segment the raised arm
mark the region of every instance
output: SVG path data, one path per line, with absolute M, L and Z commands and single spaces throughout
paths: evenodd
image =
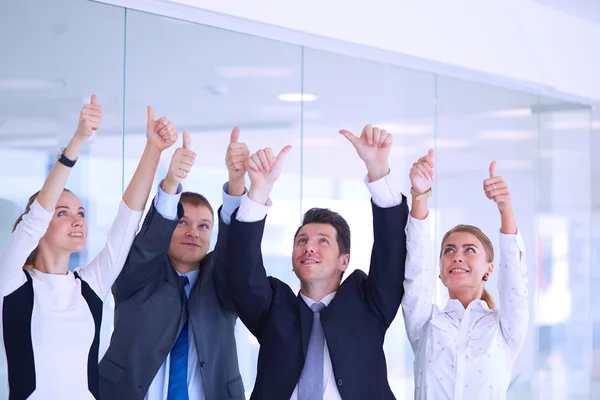
M 407 251 L 406 270 L 404 282 L 405 293 L 402 302 L 402 308 L 405 327 L 409 341 L 414 351 L 418 350 L 419 342 L 422 337 L 424 327 L 431 317 L 435 285 L 435 269 L 432 256 L 433 248 L 429 226 L 430 222 L 428 204 L 434 177 L 434 154 L 431 149 L 428 154 L 414 163 L 410 172 L 412 203 L 411 211 L 407 226 Z
M 228 226 L 231 220 L 231 216 L 234 212 L 241 204 L 242 197 L 245 193 L 245 178 L 246 168 L 249 158 L 249 151 L 247 145 L 239 140 L 240 131 L 239 127 L 234 127 L 230 136 L 230 142 L 227 148 L 226 153 L 225 161 L 228 171 L 229 178 L 227 183 L 223 188 L 223 204 L 219 212 L 219 224 L 217 242 L 215 246 L 214 257 L 214 270 L 213 277 L 217 293 L 223 307 L 231 312 L 235 312 L 235 307 L 228 291 L 225 276 L 225 272 L 223 266 L 223 258 L 226 245 L 228 230 Z
M 135 172 L 125 192 L 116 217 L 108 233 L 105 248 L 85 267 L 78 271 L 83 280 L 87 281 L 101 299 L 105 298 L 123 267 L 138 228 L 145 204 L 146 204 L 162 151 L 175 143 L 177 136 L 173 123 L 165 117 L 155 120 L 153 109 L 149 105 L 146 136 L 147 140 L 144 150 Z
M 275 182 L 280 175 L 284 160 L 291 148 L 287 146 L 275 158 L 271 149 L 267 148 L 252 155 L 248 162 L 247 168 L 251 182 L 250 190 L 242 199 L 241 205 L 237 212 L 233 215 L 229 226 L 221 266 L 226 287 L 236 312 L 245 325 L 260 341 L 263 323 L 270 309 L 273 292 L 263 264 L 261 249 L 261 244 L 266 214 L 270 205 L 269 196 Z
M 102 115 L 102 106 L 98 104 L 97 95 L 92 95 L 90 104 L 85 104 L 81 110 L 77 130 L 62 154 L 67 163 L 56 162 L 47 177 L 42 188 L 30 207 L 17 224 L 11 236 L 0 252 L 0 294 L 4 295 L 13 290 L 25 279 L 22 269 L 32 251 L 38 246 L 39 241 L 45 233 L 55 211 L 56 205 L 64 189 L 72 168 L 64 164 L 76 161 L 80 150 L 85 141 L 92 135 L 93 131 L 99 129 Z
M 390 173 L 388 161 L 393 139 L 392 134 L 367 124 L 359 137 L 346 130 L 340 131 L 352 144 L 360 157 L 364 162 L 368 172 L 367 183 L 372 195 L 374 241 L 372 250 L 369 274 L 364 287 L 368 303 L 381 322 L 383 329 L 387 329 L 392 322 L 396 315 L 404 293 L 403 285 L 406 256 L 406 237 L 405 230 L 408 214 L 408 208 L 405 197 L 397 190 L 393 188 L 392 181 L 387 177 Z
M 513 357 L 515 357 L 524 343 L 527 332 L 529 319 L 528 282 L 524 243 L 516 224 L 510 191 L 506 182 L 501 176 L 496 176 L 496 163 L 494 160 L 490 165 L 490 177 L 483 182 L 484 190 L 487 197 L 496 203 L 501 217 L 500 244 L 499 281 L 498 285 L 500 300 L 500 322 L 501 330 L 506 342 L 513 352 Z
M 136 236 L 122 271 L 113 285 L 112 289 L 115 301 L 119 302 L 129 297 L 147 284 L 163 265 L 163 260 L 167 257 L 173 233 L 177 226 L 179 219 L 183 217 L 183 208 L 179 201 L 182 191 L 182 184 L 193 166 L 196 155 L 191 149 L 191 138 L 188 132 L 184 130 L 182 147 L 176 149 L 173 155 L 166 175 L 159 185 L 157 192 L 140 231 Z

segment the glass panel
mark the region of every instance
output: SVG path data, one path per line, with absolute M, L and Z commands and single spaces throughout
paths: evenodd
M 372 217 L 369 192 L 364 183 L 366 169 L 350 143 L 337 132 L 341 129 L 348 129 L 359 135 L 367 123 L 387 129 L 394 134 L 394 144 L 391 151 L 390 165 L 394 178 L 407 195 L 410 184 L 407 178 L 412 163 L 427 152 L 434 140 L 434 79 L 432 75 L 370 61 L 312 49 L 304 49 L 304 83 L 305 95 L 316 95 L 316 101 L 304 104 L 303 159 L 303 187 L 302 210 L 306 211 L 312 207 L 327 207 L 340 213 L 349 223 L 352 233 L 352 252 L 351 261 L 345 277 L 358 268 L 368 273 L 373 240 Z M 392 390 L 398 398 L 413 397 L 412 351 L 407 339 L 400 309 L 387 334 L 384 348 L 386 353 L 389 379 Z M 295 289 L 299 289 L 298 279 L 292 278 Z
M 125 140 L 125 182 L 132 175 L 145 143 L 146 105 L 151 104 L 158 116 L 168 116 L 174 123 L 180 135 L 187 129 L 191 134 L 191 147 L 197 154 L 195 165 L 184 183 L 184 190 L 196 191 L 206 196 L 216 210 L 221 203 L 221 190 L 228 177 L 224 161 L 232 127 L 239 124 L 241 130 L 240 141 L 246 142 L 252 152 L 265 147 L 272 147 L 276 152 L 288 144 L 295 146 L 286 161 L 283 173 L 272 194 L 273 206 L 268 218 L 263 243 L 263 256 L 268 273 L 285 280 L 291 270 L 289 249 L 300 213 L 300 137 L 301 105 L 297 102 L 283 102 L 277 99 L 281 93 L 301 93 L 301 48 L 296 46 L 168 18 L 129 10 L 127 14 L 127 42 Z M 236 337 L 241 370 L 248 396 L 253 388 L 258 350 L 258 341 L 239 323 Z M 155 184 L 166 176 L 172 152 L 183 143 L 180 138 L 177 144 L 163 153 Z M 217 237 L 215 227 L 212 242 L 213 248 Z
M 17 216 L 22 212 L 30 195 L 40 189 L 60 147 L 65 146 L 75 132 L 82 104 L 89 101 L 90 94 L 95 93 L 104 107 L 101 129 L 82 151 L 67 185 L 81 200 L 87 211 L 88 242 L 85 250 L 72 256 L 71 268 L 88 263 L 104 246 L 108 229 L 116 213 L 121 193 L 121 158 L 120 147 L 112 153 L 111 138 L 119 142 L 121 137 L 124 38 L 124 9 L 93 2 L 70 0 L 48 2 L 40 0 L 29 1 L 7 0 L 0 3 L 0 52 L 3 56 L 0 68 L 0 157 L 5 167 L 0 170 L 0 222 L 0 246 L 4 243 Z M 7 398 L 6 365 L 4 359 L 0 364 L 0 398 Z M 110 325 L 104 324 L 100 348 L 106 347 Z M 112 314 L 107 306 L 105 321 L 112 321 Z
M 590 399 L 590 391 L 593 337 L 592 332 L 590 300 L 590 281 L 592 277 L 591 258 L 591 189 L 589 184 L 591 171 L 590 144 L 590 112 L 587 108 L 548 100 L 543 102 L 537 111 L 540 123 L 539 156 L 537 231 L 538 273 L 536 281 L 537 308 L 534 318 L 538 336 L 538 350 L 536 372 L 537 396 L 541 399 Z

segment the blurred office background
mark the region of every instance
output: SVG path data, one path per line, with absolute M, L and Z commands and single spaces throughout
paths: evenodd
M 144 146 L 146 105 L 174 121 L 180 133 L 189 129 L 197 162 L 184 187 L 204 194 L 218 208 L 221 186 L 227 178 L 224 157 L 232 126 L 241 126 L 241 138 L 250 148 L 294 146 L 272 196 L 274 205 L 267 221 L 263 250 L 269 273 L 300 289 L 289 262 L 293 235 L 304 211 L 313 206 L 327 206 L 345 215 L 352 229 L 352 269 L 368 269 L 372 235 L 369 196 L 363 182 L 365 167 L 338 131 L 341 127 L 358 133 L 367 122 L 388 129 L 394 134 L 391 167 L 399 185 L 408 193 L 408 171 L 413 162 L 432 148 L 436 150 L 436 182 L 431 203 L 436 247 L 446 230 L 460 222 L 480 226 L 497 244 L 499 217 L 495 206 L 481 190 L 491 160 L 510 185 L 519 225 L 527 247 L 531 316 L 528 338 L 513 371 L 509 399 L 590 399 L 600 395 L 600 194 L 597 183 L 600 176 L 600 115 L 594 113 L 594 93 L 579 95 L 459 68 L 438 69 L 388 52 L 329 39 L 319 42 L 307 34 L 306 44 L 296 32 L 272 27 L 231 30 L 215 16 L 216 26 L 173 17 L 183 14 L 195 15 L 189 6 L 172 4 L 148 12 L 113 4 L 81 0 L 2 0 L 0 8 L 0 246 L 6 240 L 15 219 L 31 194 L 40 188 L 59 148 L 65 145 L 75 129 L 81 104 L 94 92 L 105 109 L 101 129 L 85 148 L 67 186 L 81 198 L 87 211 L 90 236 L 86 250 L 72 257 L 72 267 L 84 264 L 101 250 L 123 189 L 131 177 Z M 412 357 L 400 311 L 387 335 L 385 344 L 390 383 L 397 398 L 413 398 Z M 237 336 L 240 365 L 248 395 L 254 382 L 258 343 L 239 322 Z M 111 329 L 112 303 L 105 306 L 102 349 L 107 347 Z M 155 183 L 165 176 L 174 147 L 164 153 Z M 6 366 L 0 362 L 0 398 L 7 395 Z M 443 305 L 446 299 L 440 284 L 437 301 Z M 487 285 L 497 298 L 495 277 Z M 463 52 L 460 42 L 448 52 Z M 595 17 L 589 10 L 576 18 L 589 17 Z

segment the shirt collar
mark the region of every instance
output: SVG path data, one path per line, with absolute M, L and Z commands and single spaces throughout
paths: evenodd
M 328 306 L 335 296 L 337 292 L 332 292 L 326 296 L 321 299 L 320 302 L 324 304 L 326 306 Z M 300 293 L 300 295 L 310 309 L 310 307 L 317 302 L 313 300 L 304 295 L 304 294 Z

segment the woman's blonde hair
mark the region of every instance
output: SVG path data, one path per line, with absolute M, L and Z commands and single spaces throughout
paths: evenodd
M 454 227 L 445 234 L 443 238 L 440 253 L 440 260 L 442 256 L 445 244 L 450 235 L 454 233 L 461 232 L 472 234 L 474 236 L 482 243 L 486 256 L 486 262 L 491 263 L 494 259 L 494 249 L 491 240 L 478 228 L 474 226 L 461 224 Z M 492 297 L 488 291 L 484 288 L 481 299 L 487 303 L 489 309 L 493 309 L 496 307 Z
M 32 195 L 29 199 L 24 212 L 18 217 L 13 226 L 12 232 L 14 232 L 19 223 L 22 221 L 24 215 L 30 212 L 31 207 L 34 202 L 41 191 L 38 191 Z M 24 266 L 29 265 L 33 266 L 38 254 L 39 246 L 35 246 L 37 247 L 31 252 L 26 261 Z M 63 191 L 65 192 L 72 193 L 71 191 L 65 188 Z

